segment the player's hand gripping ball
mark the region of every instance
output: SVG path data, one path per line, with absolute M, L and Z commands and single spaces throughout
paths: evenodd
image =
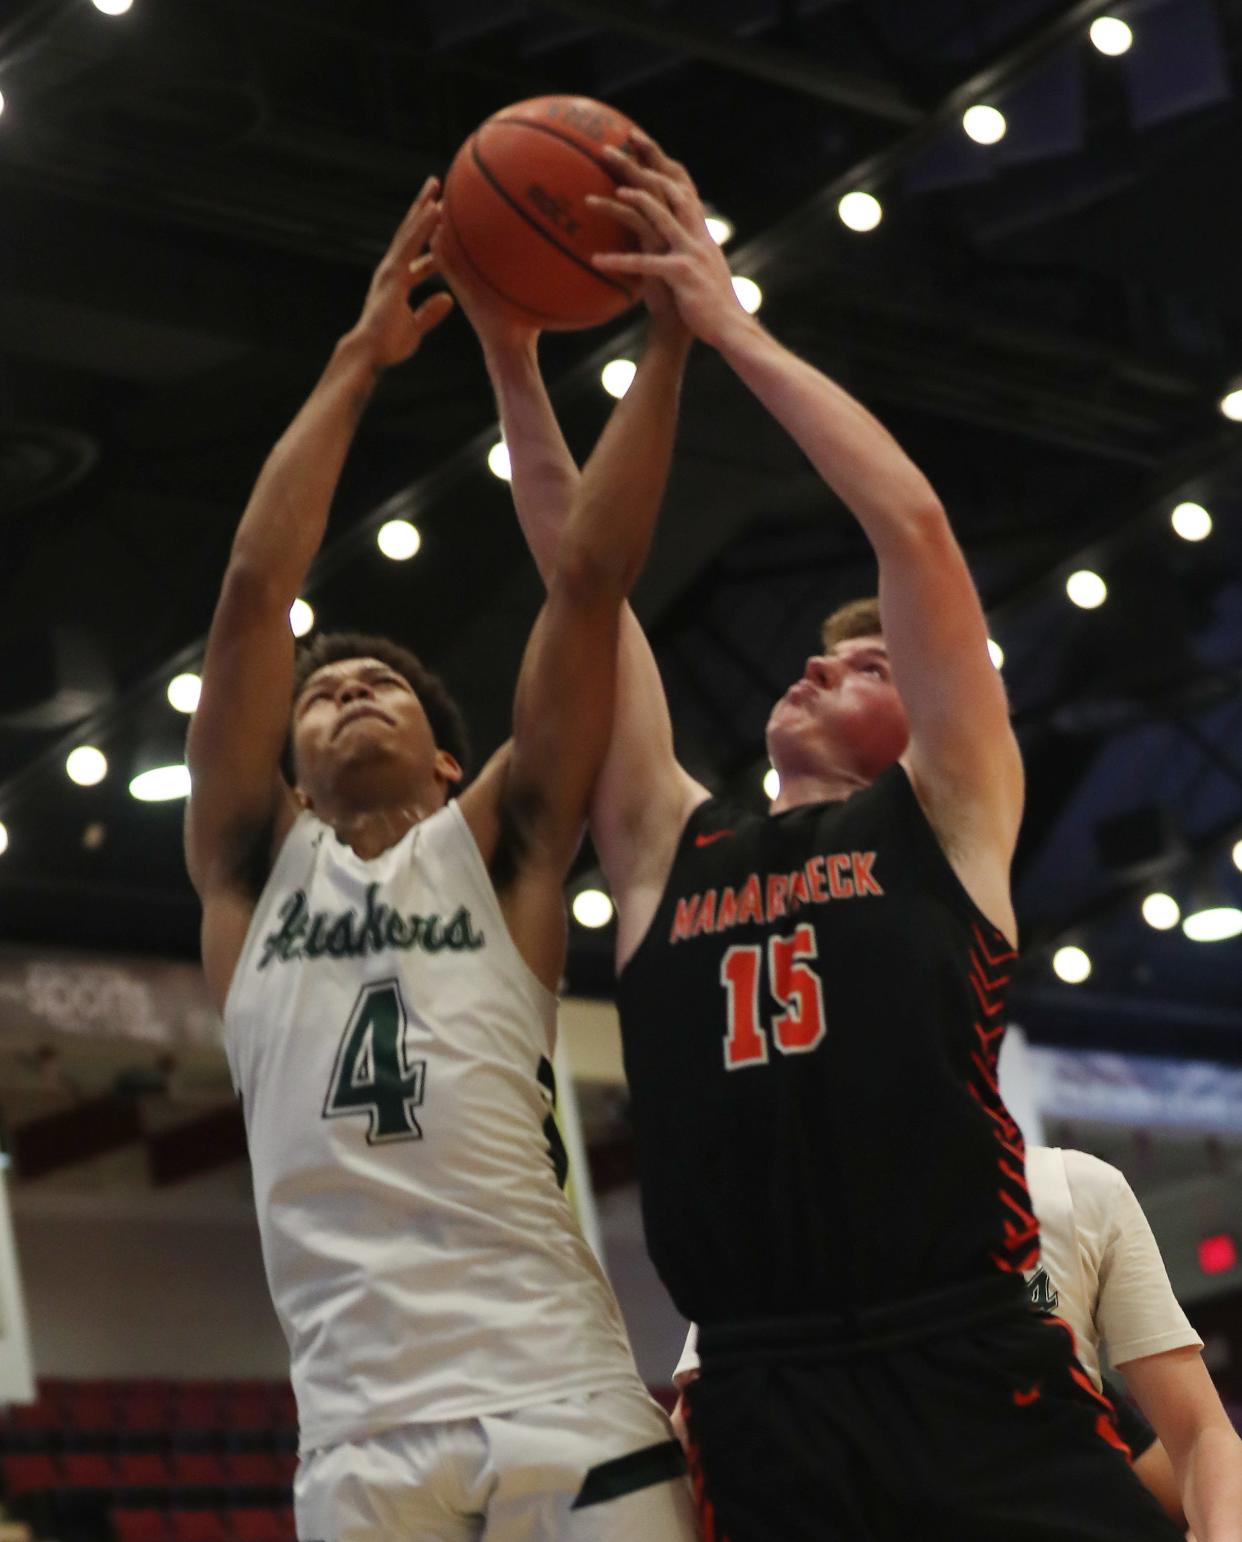
M 595 253 L 636 250 L 638 238 L 607 211 L 587 204 L 588 195 L 612 195 L 619 181 L 603 153 L 605 146 L 624 147 L 635 129 L 631 121 L 608 106 L 584 97 L 554 96 L 517 103 L 491 116 L 471 135 L 456 156 L 445 179 L 441 235 L 450 267 L 463 269 L 494 304 L 522 322 L 540 328 L 570 330 L 598 325 L 620 314 L 638 299 L 642 281 L 627 275 L 605 274 L 591 264 Z

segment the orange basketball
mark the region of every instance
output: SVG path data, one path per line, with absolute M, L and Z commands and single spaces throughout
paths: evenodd
M 637 238 L 613 218 L 588 206 L 587 194 L 611 195 L 617 181 L 601 151 L 607 145 L 622 146 L 633 129 L 631 121 L 610 107 L 585 97 L 549 96 L 517 103 L 488 118 L 458 151 L 444 183 L 442 240 L 447 244 L 449 260 L 462 264 L 509 311 L 543 328 L 569 330 L 599 325 L 627 309 L 638 298 L 639 281 L 599 272 L 589 261 L 594 252 L 634 249 Z

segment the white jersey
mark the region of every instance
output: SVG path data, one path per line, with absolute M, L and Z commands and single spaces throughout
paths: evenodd
M 1041 1234 L 1041 1264 L 1028 1278 L 1034 1305 L 1067 1321 L 1075 1333 L 1079 1360 L 1098 1388 L 1101 1384 L 1101 1350 L 1113 1366 L 1176 1348 L 1203 1345 L 1173 1293 L 1157 1244 L 1139 1203 L 1121 1171 L 1085 1152 L 1030 1146 L 1026 1154 L 1027 1179 Z
M 1026 1276 L 1033 1306 L 1062 1318 L 1074 1331 L 1079 1362 L 1101 1389 L 1101 1345 L 1114 1366 L 1179 1347 L 1203 1346 L 1172 1291 L 1154 1236 L 1134 1194 L 1119 1170 L 1083 1152 L 1033 1146 L 1026 1150 L 1026 1177 L 1041 1236 L 1040 1265 Z M 692 1324 L 673 1382 L 681 1386 L 699 1370 L 696 1329 Z
M 482 857 L 457 803 L 450 803 L 373 860 L 363 860 L 310 813 L 296 820 L 257 905 L 224 1010 L 225 1042 L 235 1085 L 243 1100 L 263 1252 L 272 1298 L 289 1344 L 303 1451 L 359 1438 L 400 1424 L 478 1416 L 638 1381 L 619 1309 L 557 1181 L 548 1138 L 556 1000 L 532 974 L 511 940 Z

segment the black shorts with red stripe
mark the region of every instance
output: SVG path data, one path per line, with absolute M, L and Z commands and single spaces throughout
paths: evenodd
M 1065 1325 L 1032 1313 L 1015 1281 L 998 1281 L 853 1318 L 700 1326 L 701 1375 L 685 1392 L 691 1466 L 706 1542 L 891 1542 L 942 1538 L 960 1542 L 1176 1542 L 1181 1535 L 1134 1476 L 1110 1408 L 1079 1366 Z

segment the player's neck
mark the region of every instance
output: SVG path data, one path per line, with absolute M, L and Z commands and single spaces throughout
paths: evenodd
M 775 814 L 806 805 L 830 801 L 844 801 L 857 791 L 870 784 L 863 778 L 843 769 L 822 772 L 798 771 L 782 776 L 779 793 L 770 806 L 769 813 Z
M 398 805 L 364 810 L 336 811 L 326 819 L 340 841 L 349 846 L 362 860 L 370 860 L 396 845 L 411 828 L 437 811 L 437 807 L 426 801 L 411 798 Z

